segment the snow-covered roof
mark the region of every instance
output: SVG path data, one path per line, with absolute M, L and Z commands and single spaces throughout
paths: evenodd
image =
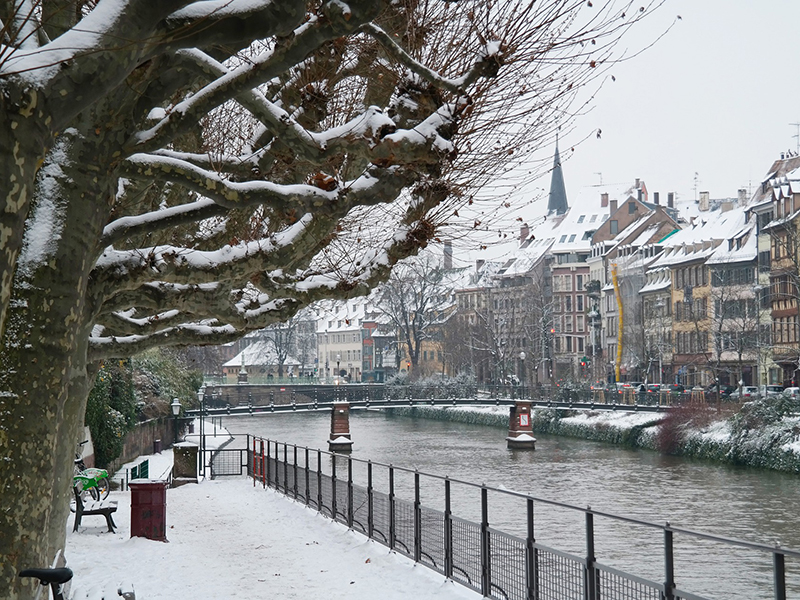
M 690 220 L 688 225 L 664 240 L 665 252 L 653 263 L 652 267 L 669 266 L 697 260 L 704 260 L 710 258 L 722 242 L 734 236 L 745 227 L 745 211 L 741 206 L 724 212 L 720 210 L 700 212 L 698 216 Z
M 246 366 L 274 366 L 278 365 L 278 358 L 274 346 L 271 342 L 264 340 L 260 340 L 251 344 L 230 360 L 224 363 L 223 367 L 239 367 L 243 364 Z M 295 357 L 287 356 L 283 364 L 286 366 L 299 366 L 300 362 Z

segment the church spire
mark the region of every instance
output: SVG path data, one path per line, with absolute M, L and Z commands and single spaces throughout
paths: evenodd
M 558 146 L 558 137 L 556 137 L 556 145 L 554 157 L 554 166 L 552 172 L 548 205 L 548 214 L 564 215 L 569 208 L 568 204 L 562 168 Z

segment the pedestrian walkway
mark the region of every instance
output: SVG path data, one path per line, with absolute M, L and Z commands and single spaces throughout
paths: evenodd
M 278 598 L 283 599 L 361 599 L 404 600 L 411 598 L 446 600 L 476 600 L 481 596 L 447 580 L 440 575 L 328 519 L 303 505 L 241 477 L 211 480 L 167 490 L 167 543 L 130 537 L 130 493 L 115 491 L 109 496 L 120 504 L 114 519 L 119 526 L 116 534 L 107 533 L 103 520 L 86 519 L 76 534 L 68 530 L 66 557 L 75 574 L 73 594 L 74 600 L 113 598 L 119 585 L 133 586 L 138 600 L 175 600 L 183 598 L 210 600 Z M 151 473 L 161 472 L 171 465 L 171 450 L 151 457 Z

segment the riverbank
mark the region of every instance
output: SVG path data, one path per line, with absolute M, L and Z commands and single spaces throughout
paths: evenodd
M 774 403 L 754 402 L 744 406 L 738 411 L 691 406 L 660 413 L 644 413 L 621 411 L 576 411 L 553 409 L 533 409 L 532 424 L 535 433 L 565 436 L 647 449 L 668 454 L 707 459 L 731 464 L 771 469 L 786 472 L 800 474 L 800 414 L 786 411 Z M 508 407 L 409 407 L 393 409 L 394 414 L 507 428 L 508 424 Z

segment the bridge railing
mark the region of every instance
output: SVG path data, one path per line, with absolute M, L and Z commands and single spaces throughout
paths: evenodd
M 728 597 L 771 597 L 781 600 L 787 598 L 786 559 L 800 560 L 800 551 L 747 542 L 593 510 L 506 490 L 256 437 L 248 437 L 247 472 L 254 482 L 281 492 L 335 520 L 477 592 L 498 600 L 596 600 L 611 598 L 618 600 L 706 600 L 702 593 L 721 593 Z M 660 551 L 645 553 L 633 535 L 624 545 L 633 556 L 626 559 L 617 551 L 607 553 L 607 559 L 623 563 L 624 569 L 600 562 L 594 539 L 611 528 L 644 530 L 648 534 L 647 547 L 660 547 Z M 762 557 L 752 573 L 742 573 L 741 566 L 731 567 L 731 553 L 744 550 Z M 688 572 L 677 569 L 676 550 L 691 548 L 698 557 L 681 563 Z M 710 540 L 723 554 L 715 557 L 700 547 Z M 702 588 L 694 594 L 677 586 L 680 579 Z M 734 568 L 739 581 L 725 581 L 724 567 Z M 688 568 L 701 564 L 706 571 L 690 576 Z M 752 576 L 770 569 L 771 582 Z M 541 517 L 550 509 L 560 511 L 555 518 Z M 490 524 L 490 514 L 502 516 L 498 525 Z M 800 593 L 800 582 L 795 576 L 793 592 Z M 643 575 L 630 572 L 638 568 L 648 572 Z M 712 581 L 708 574 L 718 575 L 722 581 Z M 453 491 L 459 485 L 460 495 Z

